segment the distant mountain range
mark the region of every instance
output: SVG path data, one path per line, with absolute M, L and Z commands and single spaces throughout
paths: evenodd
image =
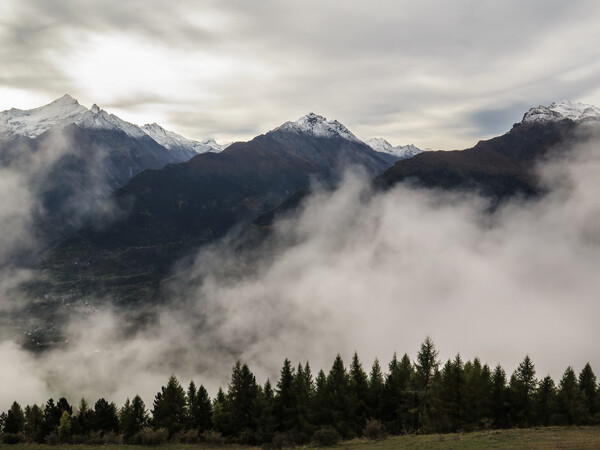
M 32 296 L 60 299 L 66 294 L 79 298 L 110 296 L 122 307 L 136 309 L 136 305 L 162 301 L 160 286 L 176 261 L 205 244 L 213 242 L 234 230 L 268 229 L 279 212 L 295 208 L 315 182 L 334 187 L 348 167 L 356 167 L 368 174 L 379 189 L 388 189 L 401 182 L 428 188 L 474 190 L 499 202 L 515 194 L 529 196 L 541 194 L 535 170 L 537 163 L 559 147 L 566 149 L 583 137 L 582 125 L 600 126 L 600 110 L 593 106 L 560 102 L 531 109 L 505 134 L 460 151 L 423 151 L 411 145 L 394 147 L 383 139 L 373 139 L 365 143 L 339 122 L 311 113 L 293 122 L 288 122 L 247 142 L 236 142 L 224 148 L 210 140 L 202 142 L 188 140 L 155 124 L 140 127 L 124 122 L 94 106 L 89 111 L 68 96 L 49 105 L 27 112 L 12 110 L 0 114 L 0 160 L 6 165 L 21 157 L 20 148 L 25 142 L 34 156 L 56 142 L 57 134 L 68 151 L 42 171 L 44 178 L 36 183 L 47 213 L 38 218 L 54 246 L 45 256 L 40 266 L 48 276 L 30 282 L 27 288 Z M 101 214 L 106 210 L 98 198 L 120 213 L 108 219 Z M 85 214 L 74 214 L 81 205 L 87 205 Z

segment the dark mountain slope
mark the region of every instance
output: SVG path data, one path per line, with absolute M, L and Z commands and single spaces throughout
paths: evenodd
M 571 120 L 565 119 L 560 121 L 541 123 L 518 123 L 507 134 L 485 141 L 481 141 L 473 148 L 460 151 L 442 151 L 421 153 L 409 159 L 399 161 L 376 180 L 377 186 L 388 187 L 400 182 L 409 181 L 419 186 L 449 189 L 475 189 L 486 195 L 501 198 L 519 193 L 530 195 L 539 191 L 538 180 L 535 172 L 536 164 L 545 157 L 550 149 L 557 149 L 557 143 L 576 140 L 574 134 L 577 124 Z
M 112 292 L 125 302 L 154 298 L 156 286 L 169 270 L 172 262 L 201 245 L 214 241 L 236 226 L 243 226 L 261 214 L 272 209 L 296 191 L 308 188 L 313 181 L 334 185 L 348 166 L 357 166 L 372 176 L 378 175 L 391 165 L 390 161 L 356 138 L 342 125 L 311 114 L 295 122 L 290 122 L 248 142 L 235 143 L 222 152 L 201 154 L 186 163 L 168 165 L 162 169 L 142 172 L 116 191 L 112 198 L 118 210 L 128 212 L 122 219 L 100 229 L 96 223 L 87 226 L 61 243 L 48 254 L 45 264 L 51 274 L 68 281 L 65 285 L 90 292 Z

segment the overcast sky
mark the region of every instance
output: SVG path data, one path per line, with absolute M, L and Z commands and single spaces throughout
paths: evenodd
M 518 0 L 493 1 L 311 0 L 175 0 L 101 0 L 92 2 L 72 0 L 1 0 L 0 7 L 0 109 L 37 107 L 68 93 L 89 108 L 93 103 L 134 123 L 155 122 L 191 138 L 215 137 L 218 141 L 246 140 L 311 111 L 342 122 L 361 138 L 384 137 L 395 145 L 413 143 L 422 147 L 445 149 L 470 147 L 480 139 L 503 133 L 531 107 L 562 99 L 600 105 L 600 1 Z

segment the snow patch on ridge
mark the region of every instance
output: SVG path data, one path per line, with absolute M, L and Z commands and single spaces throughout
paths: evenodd
M 539 106 L 531 109 L 524 115 L 522 123 L 540 123 L 557 121 L 565 119 L 569 119 L 575 121 L 600 120 L 600 108 L 590 105 L 579 103 L 572 103 L 566 100 L 555 102 L 548 106 Z
M 173 150 L 180 148 L 188 149 L 196 153 L 219 152 L 225 149 L 229 145 L 223 145 L 219 144 L 213 139 L 207 139 L 201 142 L 188 139 L 176 133 L 165 129 L 156 123 L 148 124 L 141 127 L 142 130 L 158 143 L 168 149 Z
M 373 138 L 364 142 L 368 145 L 374 150 L 378 152 L 389 154 L 396 157 L 400 159 L 404 159 L 409 158 L 425 151 L 430 151 L 430 149 L 422 150 L 412 144 L 401 146 L 393 146 L 386 140 L 382 138 Z

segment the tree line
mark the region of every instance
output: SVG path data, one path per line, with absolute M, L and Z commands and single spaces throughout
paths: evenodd
M 442 365 L 432 340 L 428 337 L 421 345 L 415 362 L 406 354 L 399 359 L 395 353 L 384 372 L 376 359 L 367 374 L 355 352 L 348 368 L 338 354 L 327 374 L 321 369 L 314 378 L 308 363 L 295 366 L 286 358 L 275 386 L 268 380 L 261 386 L 246 364 L 236 363 L 226 390 L 220 388 L 214 398 L 210 398 L 206 389 L 191 382 L 186 390 L 173 375 L 157 394 L 149 411 L 138 395 L 119 408 L 101 397 L 92 407 L 83 398 L 74 409 L 65 398 L 49 399 L 44 406 L 28 405 L 23 409 L 16 400 L 0 417 L 0 428 L 4 443 L 35 442 L 109 443 L 116 442 L 148 444 L 172 441 L 184 442 L 213 441 L 249 444 L 274 443 L 304 444 L 312 440 L 321 443 L 359 436 L 378 438 L 386 434 L 421 433 L 440 433 L 495 428 L 559 425 L 588 425 L 600 423 L 600 396 L 596 376 L 588 363 L 578 375 L 569 366 L 557 385 L 549 375 L 538 380 L 533 362 L 527 355 L 510 377 L 500 365 L 492 369 L 477 358 L 465 362 L 459 354 Z

